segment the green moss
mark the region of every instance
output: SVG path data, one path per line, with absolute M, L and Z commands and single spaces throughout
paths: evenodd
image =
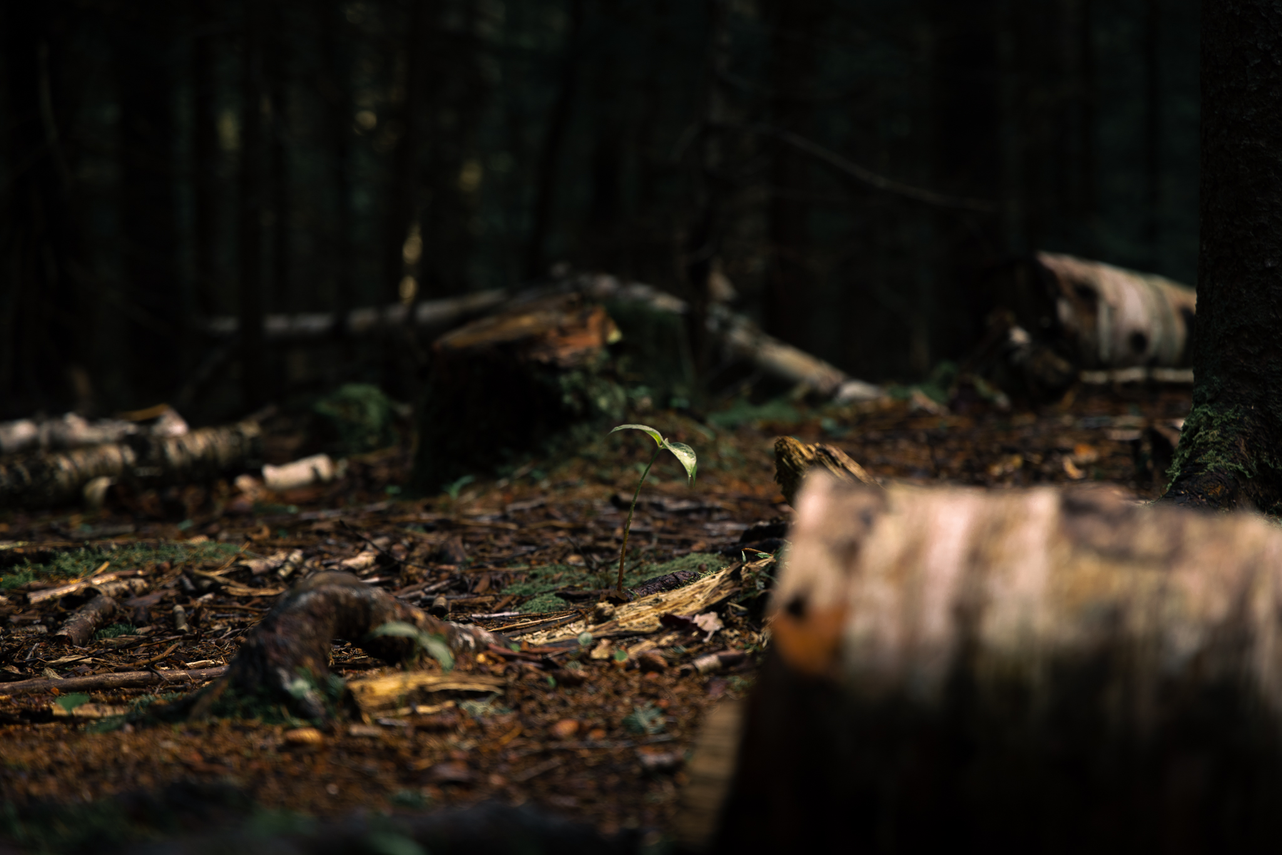
M 95 639 L 114 638 L 127 635 L 130 636 L 137 634 L 137 629 L 134 625 L 126 623 L 117 623 L 106 627 L 97 631 L 94 636 Z
M 803 414 L 794 404 L 783 398 L 777 398 L 761 403 L 753 403 L 744 397 L 724 409 L 709 416 L 708 421 L 716 427 L 732 429 L 751 423 L 765 422 L 781 424 L 794 424 L 803 420 Z
M 315 401 L 310 408 L 319 438 L 337 453 L 347 455 L 371 451 L 395 444 L 399 438 L 395 426 L 396 404 L 377 387 L 369 384 L 350 383 L 342 386 L 334 392 Z
M 1183 468 L 1193 459 L 1208 472 L 1218 472 L 1235 475 L 1242 480 L 1249 480 L 1256 476 L 1259 457 L 1241 453 L 1241 449 L 1249 447 L 1244 441 L 1245 428 L 1244 411 L 1239 407 L 1220 408 L 1207 404 L 1195 404 L 1185 422 L 1174 459 L 1167 473 L 1168 486 L 1178 478 Z
M 61 552 L 51 560 L 43 563 L 24 562 L 0 574 L 0 589 L 9 589 L 35 581 L 55 581 L 78 578 L 94 570 L 107 560 L 111 562 L 111 569 L 135 568 L 167 561 L 173 564 L 189 564 L 224 561 L 239 550 L 231 544 L 209 542 L 196 544 L 178 543 L 139 543 L 110 548 L 93 546 Z

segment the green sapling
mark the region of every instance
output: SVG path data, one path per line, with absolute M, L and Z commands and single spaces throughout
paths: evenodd
M 623 536 L 620 554 L 617 587 L 617 593 L 620 598 L 624 597 L 623 589 L 624 565 L 630 526 L 641 487 L 659 453 L 665 448 L 671 452 L 683 466 L 688 476 L 688 484 L 692 487 L 696 478 L 697 458 L 694 450 L 685 444 L 664 439 L 658 431 L 651 427 L 639 424 L 623 424 L 613 428 L 611 433 L 626 429 L 642 430 L 655 441 L 657 446 L 641 475 L 634 494 L 623 531 Z

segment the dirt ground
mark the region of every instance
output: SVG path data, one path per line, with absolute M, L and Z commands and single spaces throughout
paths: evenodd
M 293 579 L 314 568 L 345 569 L 426 609 L 444 595 L 450 618 L 510 634 L 514 642 L 592 610 L 615 572 L 624 516 L 650 441 L 634 432 L 616 435 L 507 468 L 505 475 L 458 483 L 439 497 L 403 499 L 411 452 L 404 446 L 353 459 L 342 482 L 276 496 L 226 485 L 151 495 L 118 495 L 100 512 L 1 513 L 0 521 L 0 851 L 99 851 L 246 817 L 270 827 L 301 817 L 408 815 L 494 800 L 581 822 L 630 846 L 662 850 L 679 803 L 689 748 L 708 707 L 750 691 L 756 658 L 769 642 L 762 620 L 764 572 L 739 573 L 736 592 L 697 623 L 675 618 L 657 632 L 550 648 L 525 643 L 522 653 L 486 652 L 456 670 L 502 679 L 499 693 L 436 692 L 404 697 L 341 724 L 317 729 L 282 715 L 147 726 L 114 716 L 190 692 L 232 658 L 241 639 Z M 657 461 L 631 525 L 629 584 L 677 569 L 696 575 L 762 557 L 739 541 L 750 525 L 788 516 L 773 475 L 772 443 L 778 434 L 838 445 L 877 478 L 1006 487 L 1048 483 L 1109 482 L 1143 499 L 1155 496 L 1164 464 L 1152 432 L 1189 410 L 1189 387 L 1083 387 L 1062 404 L 1036 412 L 999 412 L 982 403 L 932 413 L 920 399 L 807 410 L 782 405 L 733 411 L 705 422 L 666 412 L 636 416 L 699 452 L 699 477 L 692 490 L 672 458 Z M 85 593 L 30 601 L 31 595 L 93 572 L 125 572 L 120 611 L 81 648 L 57 634 Z M 347 643 L 334 645 L 334 673 L 352 681 L 395 671 Z M 119 674 L 141 674 L 147 685 L 63 691 L 57 681 L 93 677 L 102 686 Z M 748 534 L 756 550 L 775 551 L 768 527 Z M 290 458 L 290 437 L 281 434 L 268 447 L 278 460 Z M 710 667 L 700 656 L 739 650 Z M 32 691 L 21 683 L 45 678 L 50 684 Z M 175 624 L 179 605 L 189 629 Z

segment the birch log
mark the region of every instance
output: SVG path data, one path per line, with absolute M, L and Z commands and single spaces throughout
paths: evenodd
M 841 483 L 819 471 L 809 477 L 798 499 L 792 546 L 772 601 L 773 648 L 749 704 L 739 761 L 722 817 L 717 851 L 823 851 L 839 840 L 841 851 L 1246 851 L 1282 841 L 1282 531 L 1262 517 L 1200 514 L 1172 507 L 1145 507 L 1107 492 L 1063 492 L 1050 488 L 1005 492 L 892 485 L 883 490 Z

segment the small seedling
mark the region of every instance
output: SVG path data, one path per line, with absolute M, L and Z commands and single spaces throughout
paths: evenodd
M 401 637 L 413 639 L 420 650 L 435 659 L 441 666 L 443 671 L 450 672 L 454 663 L 453 655 L 446 641 L 440 635 L 430 634 L 415 626 L 404 622 L 388 621 L 377 628 L 370 634 L 375 637 Z
M 689 486 L 693 487 L 696 475 L 697 459 L 694 450 L 685 444 L 664 439 L 658 431 L 651 427 L 639 424 L 623 424 L 613 428 L 611 433 L 626 429 L 642 430 L 655 441 L 657 446 L 641 474 L 628 513 L 624 528 L 620 554 L 617 587 L 617 593 L 621 600 L 624 596 L 623 590 L 624 568 L 630 526 L 641 487 L 659 453 L 666 448 L 677 458 L 687 473 Z

